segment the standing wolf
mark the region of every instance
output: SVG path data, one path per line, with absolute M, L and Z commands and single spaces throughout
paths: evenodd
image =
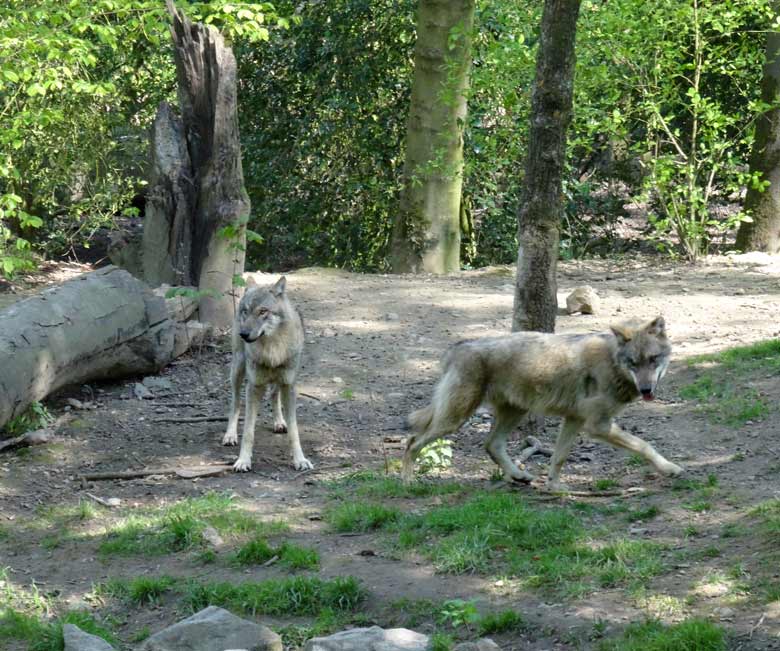
M 627 324 L 612 327 L 610 334 L 560 335 L 526 332 L 501 337 L 464 341 L 454 345 L 444 357 L 442 377 L 435 388 L 431 404 L 409 415 L 409 424 L 414 433 L 408 440 L 403 463 L 404 481 L 412 481 L 414 461 L 422 448 L 435 439 L 454 433 L 483 401 L 493 406 L 494 422 L 485 445 L 489 455 L 510 480 L 529 483 L 534 477 L 516 466 L 506 452 L 506 437 L 528 411 L 564 417 L 550 465 L 548 481 L 552 489 L 566 488 L 559 481 L 560 471 L 580 432 L 639 454 L 665 475 L 678 475 L 684 470 L 663 457 L 647 442 L 620 429 L 613 420 L 628 404 L 640 396 L 645 400 L 653 400 L 658 382 L 667 371 L 671 350 L 662 316 L 642 326 Z
M 258 409 L 267 385 L 273 385 L 274 432 L 287 432 L 290 440 L 293 465 L 297 470 L 312 469 L 312 465 L 302 452 L 297 425 L 295 381 L 300 364 L 304 339 L 302 318 L 285 293 L 286 280 L 283 275 L 271 288 L 252 287 L 247 290 L 240 302 L 232 333 L 231 398 L 228 427 L 222 441 L 223 445 L 236 445 L 238 441 L 237 431 L 241 388 L 246 377 L 246 406 L 244 428 L 238 460 L 234 464 L 234 471 L 249 471 L 251 466 L 254 432 Z

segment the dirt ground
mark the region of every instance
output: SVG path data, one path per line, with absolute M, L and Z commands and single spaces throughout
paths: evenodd
M 615 478 L 620 488 L 641 487 L 646 493 L 620 498 L 638 507 L 658 506 L 661 515 L 645 522 L 623 524 L 626 537 L 667 542 L 671 550 L 686 550 L 689 560 L 675 562 L 651 582 L 644 599 L 628 598 L 621 589 L 601 590 L 572 601 L 531 590 L 513 590 L 495 577 L 438 575 L 425 559 L 387 554 L 378 534 L 344 536 L 332 533 L 320 518 L 328 503 L 328 480 L 362 469 L 384 470 L 389 461 L 400 458 L 403 417 L 428 399 L 442 351 L 456 340 L 505 333 L 510 329 L 514 270 L 494 268 L 441 277 L 362 275 L 319 268 L 288 273 L 288 291 L 306 318 L 306 351 L 300 379 L 299 422 L 304 450 L 316 471 L 301 474 L 289 467 L 285 434 L 272 434 L 268 404 L 259 419 L 252 473 L 190 480 L 159 476 L 125 481 L 96 482 L 85 487 L 75 478 L 81 473 L 167 466 L 191 466 L 235 459 L 235 450 L 220 446 L 223 422 L 181 423 L 178 418 L 224 415 L 228 393 L 229 344 L 225 338 L 185 356 L 161 373 L 171 387 L 152 389 L 153 398 L 139 401 L 131 391 L 137 377 L 122 383 L 73 387 L 46 402 L 53 415 L 62 413 L 68 396 L 97 402 L 97 410 L 79 411 L 51 446 L 0 456 L 0 527 L 12 534 L 0 540 L 0 567 L 8 566 L 10 583 L 21 589 L 36 588 L 62 607 L 104 608 L 90 597 L 94 584 L 112 577 L 164 573 L 203 579 L 256 580 L 281 574 L 276 565 L 249 570 L 193 565 L 187 557 L 105 558 L 97 553 L 97 539 L 83 538 L 50 548 L 40 543 L 53 531 L 28 528 L 43 507 L 71 506 L 91 495 L 120 498 L 124 510 L 165 503 L 211 491 L 232 491 L 263 517 L 282 517 L 292 525 L 295 541 L 320 550 L 322 576 L 358 576 L 370 593 L 365 611 L 380 625 L 392 623 L 388 605 L 401 597 L 475 600 L 481 609 L 515 608 L 530 622 L 522 636 L 496 636 L 504 650 L 595 649 L 587 634 L 595 622 L 604 621 L 607 634 L 651 615 L 671 622 L 690 616 L 708 617 L 730 630 L 733 649 L 780 649 L 780 602 L 766 603 L 734 590 L 728 581 L 703 581 L 715 575 L 733 576 L 734 570 L 775 581 L 780 574 L 775 551 L 763 536 L 722 537 L 724 523 L 749 522 L 748 510 L 760 501 L 779 496 L 780 411 L 736 429 L 710 422 L 694 405 L 679 399 L 678 388 L 693 377 L 685 358 L 780 335 L 780 261 L 742 256 L 710 259 L 696 267 L 652 258 L 562 263 L 559 268 L 559 305 L 573 288 L 589 283 L 603 299 L 599 315 L 558 315 L 559 332 L 595 332 L 622 318 L 665 315 L 675 358 L 656 402 L 631 405 L 619 422 L 653 443 L 666 457 L 686 467 L 688 477 L 703 480 L 713 473 L 719 482 L 710 510 L 690 511 L 669 480 L 628 462 L 625 454 L 601 444 L 580 442 L 564 468 L 563 479 L 574 489 L 589 491 L 595 478 Z M 442 475 L 487 487 L 493 467 L 481 448 L 489 418 L 478 412 L 455 438 L 453 467 Z M 119 635 L 127 638 L 142 625 L 157 631 L 182 616 L 164 602 L 153 608 L 137 608 L 119 616 Z M 775 405 L 780 397 L 780 378 L 769 377 L 761 389 Z M 527 469 L 542 475 L 544 457 L 532 457 Z M 615 502 L 615 497 L 567 499 L 592 504 Z M 556 424 L 549 422 L 542 438 L 551 444 Z M 520 451 L 520 435 L 510 445 L 511 454 Z M 715 544 L 720 552 L 712 558 L 703 552 Z M 695 527 L 700 534 L 686 538 L 684 528 Z M 533 487 L 516 491 L 533 497 Z

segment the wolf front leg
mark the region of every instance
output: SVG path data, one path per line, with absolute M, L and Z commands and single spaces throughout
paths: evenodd
M 313 465 L 304 455 L 301 447 L 297 423 L 296 406 L 296 392 L 293 385 L 288 384 L 280 386 L 280 390 L 284 415 L 287 421 L 287 430 L 291 447 L 293 465 L 296 470 L 305 470 L 312 469 Z
M 265 390 L 265 386 L 254 386 L 250 381 L 246 387 L 246 404 L 244 426 L 240 449 L 239 456 L 233 467 L 236 472 L 245 472 L 251 470 L 251 465 L 255 427 L 259 405 L 261 403 Z
M 653 465 L 662 474 L 670 476 L 677 476 L 684 472 L 683 468 L 669 461 L 660 454 L 648 443 L 642 439 L 622 430 L 619 426 L 612 422 L 607 427 L 594 429 L 591 433 L 593 437 L 603 440 L 617 447 L 623 448 L 636 453 L 640 455 Z
M 228 426 L 222 440 L 222 445 L 236 445 L 238 442 L 238 424 L 240 405 L 240 395 L 245 376 L 245 356 L 243 352 L 234 352 L 231 367 L 231 398 L 228 416 Z

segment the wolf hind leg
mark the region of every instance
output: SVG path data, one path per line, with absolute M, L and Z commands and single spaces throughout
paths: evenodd
M 414 474 L 414 462 L 422 449 L 434 440 L 455 433 L 478 407 L 482 400 L 483 391 L 480 384 L 461 382 L 456 371 L 446 373 L 437 386 L 430 406 L 414 413 L 418 414 L 425 413 L 416 421 L 424 427 L 409 437 L 403 459 L 402 478 L 405 483 L 412 482 Z
M 549 468 L 547 486 L 553 490 L 566 490 L 566 485 L 560 482 L 560 472 L 564 463 L 568 457 L 577 439 L 577 437 L 583 427 L 583 422 L 577 419 L 571 418 L 566 418 L 562 424 L 556 442 Z
M 222 440 L 222 445 L 236 445 L 238 442 L 238 423 L 240 407 L 240 395 L 245 376 L 245 356 L 243 351 L 234 353 L 231 365 L 231 397 L 228 418 L 228 425 Z
M 507 437 L 528 411 L 508 405 L 494 405 L 494 421 L 489 435 L 485 443 L 485 449 L 493 461 L 502 469 L 506 480 L 521 483 L 528 483 L 533 480 L 533 475 L 519 468 L 511 459 L 506 450 Z

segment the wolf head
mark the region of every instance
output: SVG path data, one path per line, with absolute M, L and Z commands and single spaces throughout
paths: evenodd
M 250 285 L 240 302 L 235 326 L 239 336 L 247 343 L 251 343 L 263 337 L 271 337 L 285 321 L 288 306 L 285 293 L 286 279 L 283 275 L 272 287 L 260 287 L 254 286 L 254 281 L 250 280 Z
M 617 361 L 633 380 L 642 399 L 649 401 L 654 399 L 658 383 L 665 373 L 668 367 L 671 351 L 671 347 L 666 336 L 664 317 L 659 316 L 652 321 L 642 326 L 637 326 L 626 324 L 612 327 L 611 329 L 618 342 Z

